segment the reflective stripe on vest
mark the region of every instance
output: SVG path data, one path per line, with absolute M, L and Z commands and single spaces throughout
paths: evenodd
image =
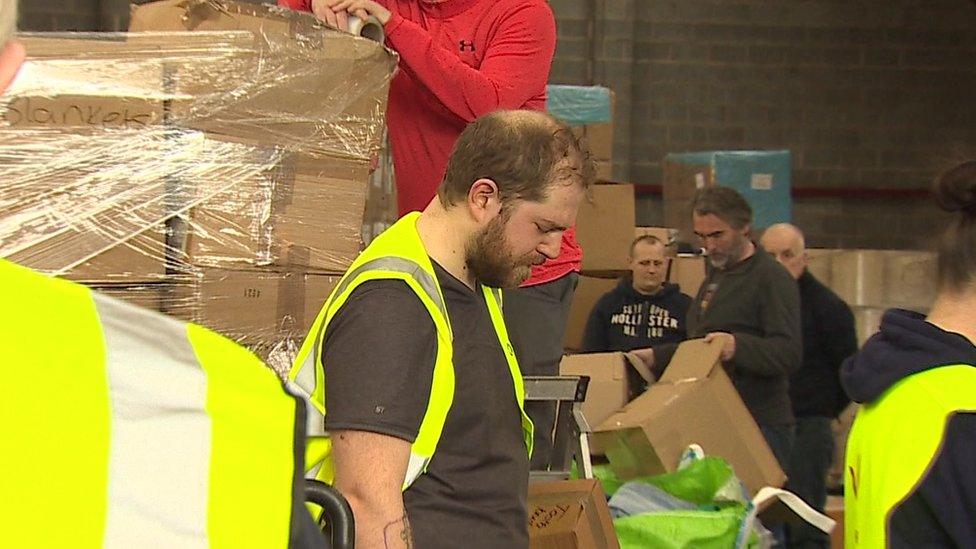
M 938 457 L 947 423 L 954 413 L 976 411 L 976 367 L 968 365 L 955 365 L 936 368 L 915 374 L 898 382 L 873 403 L 863 406 L 858 412 L 848 440 L 845 473 L 845 548 L 880 548 L 888 546 L 888 536 L 892 514 L 901 504 L 914 494 L 930 467 Z
M 12 503 L 0 516 L 3 546 L 127 547 L 285 547 L 289 544 L 296 459 L 295 425 L 297 400 L 286 394 L 272 372 L 248 351 L 211 332 L 92 292 L 82 286 L 46 277 L 0 261 L 0 287 L 8 312 L 1 328 L 7 367 L 0 393 L 0 440 L 4 441 L 0 464 L 5 473 L 3 496 Z M 43 381 L 44 393 L 33 390 Z M 62 503 L 63 510 L 51 514 Z
M 524 384 L 513 346 L 510 341 L 502 312 L 502 290 L 482 286 L 484 291 L 489 312 L 492 322 L 495 328 L 505 355 L 513 381 L 516 397 L 520 410 L 523 433 L 527 448 L 528 456 L 532 455 L 534 443 L 534 427 L 531 420 L 525 412 L 524 407 Z
M 305 463 L 312 477 L 332 484 L 334 475 L 331 459 L 331 443 L 324 432 L 325 396 L 325 381 L 322 374 L 321 351 L 327 327 L 332 318 L 359 285 L 372 280 L 403 280 L 421 300 L 434 322 L 438 340 L 431 393 L 418 435 L 411 447 L 411 454 L 403 484 L 404 489 L 408 488 L 426 469 L 439 441 L 454 396 L 453 336 L 443 296 L 432 265 L 416 231 L 417 213 L 407 215 L 378 237 L 357 259 L 328 299 L 313 324 L 288 378 L 308 401 L 309 421 L 317 422 L 318 426 L 309 426 L 309 432 L 321 433 L 321 440 L 309 440 Z M 520 408 L 522 408 L 524 395 L 521 376 L 501 318 L 499 300 L 495 296 L 501 293 L 486 290 L 485 294 L 492 320 L 506 355 Z M 523 428 L 528 433 L 526 437 L 527 450 L 531 452 L 531 423 L 523 411 Z

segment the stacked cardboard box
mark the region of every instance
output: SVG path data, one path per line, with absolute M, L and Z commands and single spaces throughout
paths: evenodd
M 33 166 L 5 163 L 0 198 L 0 254 L 38 269 L 94 285 L 117 296 L 141 296 L 142 303 L 203 325 L 264 350 L 287 338 L 300 339 L 334 284 L 362 247 L 363 213 L 370 162 L 380 151 L 387 91 L 396 57 L 381 45 L 322 27 L 312 16 L 255 4 L 169 0 L 132 8 L 132 30 L 182 31 L 107 35 L 25 35 L 30 59 L 7 101 L 7 128 L 0 137 L 0 155 L 33 159 Z
M 706 276 L 706 260 L 703 256 L 690 254 L 680 254 L 671 260 L 669 275 L 669 282 L 678 285 L 682 293 L 694 298 L 697 294 Z
M 833 290 L 850 306 L 854 314 L 858 345 L 863 346 L 866 341 L 878 331 L 885 310 L 894 307 L 926 312 L 934 300 L 937 292 L 937 262 L 935 253 L 922 251 L 885 250 L 808 249 L 809 270 L 815 277 Z M 851 404 L 834 425 L 835 454 L 829 477 L 834 485 L 842 482 L 846 441 L 858 406 Z
M 554 116 L 572 127 L 577 136 L 584 137 L 597 168 L 597 180 L 602 181 L 613 181 L 612 172 L 613 150 L 613 117 L 615 100 L 613 91 L 601 86 L 584 86 L 550 85 L 547 89 L 547 110 Z
M 618 279 L 628 268 L 629 247 L 635 236 L 635 213 L 633 184 L 599 184 L 592 187 L 589 199 L 582 204 L 577 219 L 576 236 L 583 250 L 582 270 L 569 317 L 564 342 L 564 348 L 576 351 L 581 350 L 586 319 L 599 297 L 614 288 Z
M 663 190 L 665 226 L 679 228 L 681 240 L 694 243 L 690 203 L 697 190 L 708 186 L 719 185 L 733 188 L 743 195 L 753 209 L 753 229 L 761 229 L 780 222 L 790 222 L 792 215 L 791 178 L 791 157 L 789 151 L 712 151 L 696 153 L 667 154 L 664 164 Z
M 864 250 L 812 249 L 807 251 L 810 257 L 809 268 L 812 274 L 838 294 L 853 309 L 860 345 L 876 332 L 885 309 L 897 307 L 924 312 L 928 310 L 935 298 L 937 288 L 936 281 L 937 267 L 935 254 L 931 252 L 899 250 Z

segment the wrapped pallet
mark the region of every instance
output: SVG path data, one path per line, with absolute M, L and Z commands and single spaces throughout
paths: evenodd
M 3 99 L 5 125 L 0 130 L 0 256 L 205 325 L 264 352 L 299 340 L 337 279 L 362 248 L 363 211 L 370 168 L 381 148 L 388 87 L 396 65 L 396 55 L 379 44 L 323 27 L 311 16 L 266 6 L 192 0 L 159 2 L 134 8 L 133 24 L 166 32 L 39 34 L 22 34 L 29 58 L 14 86 Z

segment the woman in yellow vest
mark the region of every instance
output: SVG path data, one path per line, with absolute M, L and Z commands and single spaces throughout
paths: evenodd
M 940 206 L 953 217 L 938 246 L 938 296 L 927 316 L 903 310 L 886 311 L 879 331 L 842 369 L 842 383 L 853 400 L 864 404 L 854 423 L 847 446 L 845 485 L 845 545 L 852 548 L 897 547 L 976 547 L 976 346 L 976 161 L 968 161 L 946 172 L 937 180 L 936 195 Z
M 499 287 L 514 287 L 529 274 L 532 265 L 558 254 L 563 230 L 573 225 L 593 168 L 570 131 L 544 114 L 526 111 L 498 111 L 471 123 L 458 139 L 438 195 L 422 213 L 410 213 L 374 240 L 349 269 L 315 320 L 289 377 L 296 391 L 305 393 L 310 405 L 308 464 L 316 478 L 333 482 L 348 499 L 355 515 L 357 547 L 484 548 L 526 549 L 528 538 L 525 504 L 533 426 L 524 412 L 522 379 L 502 316 Z

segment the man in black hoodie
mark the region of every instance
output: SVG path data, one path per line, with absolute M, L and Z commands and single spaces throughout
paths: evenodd
M 588 352 L 627 351 L 669 343 L 679 343 L 686 338 L 685 318 L 692 299 L 681 292 L 677 285 L 664 282 L 668 267 L 665 245 L 655 236 L 643 235 L 634 240 L 630 247 L 630 263 L 631 275 L 622 279 L 617 287 L 600 298 L 589 316 L 584 334 L 583 349 Z
M 790 466 L 788 488 L 820 512 L 824 511 L 826 500 L 826 476 L 834 455 L 834 441 L 831 423 L 850 402 L 840 385 L 839 370 L 842 362 L 858 350 L 854 317 L 848 305 L 808 271 L 803 233 L 792 224 L 782 223 L 766 228 L 760 243 L 797 280 L 800 293 L 803 343 L 803 366 L 790 378 L 790 395 L 796 422 L 796 435 Z M 795 549 L 830 547 L 827 534 L 804 522 L 790 528 L 790 546 Z
M 976 426 L 976 301 L 976 160 L 962 163 L 940 177 L 935 192 L 942 209 L 953 213 L 954 219 L 940 240 L 938 255 L 938 295 L 927 317 L 904 310 L 888 310 L 883 317 L 879 333 L 868 340 L 861 352 L 845 362 L 840 373 L 843 386 L 853 400 L 864 404 L 856 417 L 847 445 L 845 480 L 845 547 L 976 547 Z

